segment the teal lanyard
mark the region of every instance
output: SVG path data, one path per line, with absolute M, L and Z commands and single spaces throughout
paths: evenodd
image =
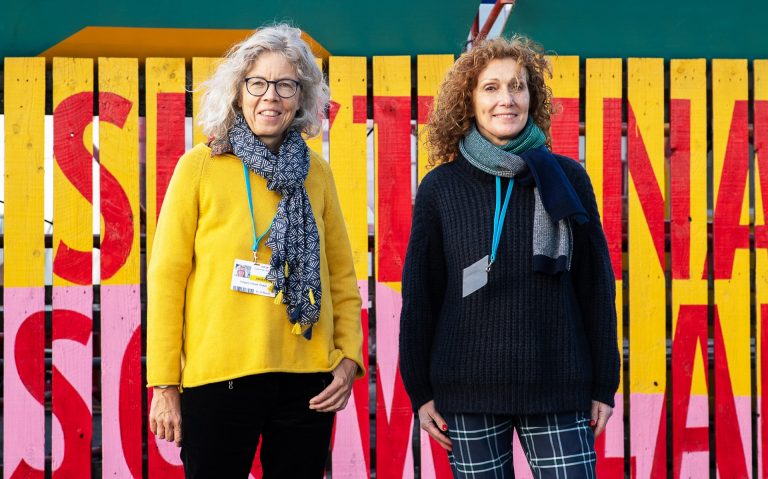
M 496 201 L 494 217 L 494 222 L 492 246 L 489 264 L 486 270 L 490 271 L 492 265 L 495 261 L 507 210 L 514 184 L 514 179 L 510 178 L 503 207 L 501 205 L 501 182 L 500 177 L 496 176 Z
M 247 167 L 243 162 L 243 168 L 248 199 L 253 235 L 253 242 L 252 249 L 254 262 L 257 262 L 257 252 L 259 243 L 263 238 L 271 229 L 274 223 L 276 215 L 272 220 L 269 227 L 260 235 L 257 234 L 254 215 L 253 205 L 249 172 Z

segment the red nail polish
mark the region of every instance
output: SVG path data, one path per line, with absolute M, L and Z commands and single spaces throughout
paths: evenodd
M 594 420 L 590 420 L 590 426 L 593 427 L 596 425 L 596 421 Z
M 443 431 L 447 431 L 448 429 L 448 428 L 447 424 L 443 424 L 442 429 Z

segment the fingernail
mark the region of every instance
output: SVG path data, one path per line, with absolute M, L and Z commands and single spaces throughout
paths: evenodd
M 593 427 L 596 425 L 596 421 L 594 420 L 590 420 L 590 426 Z
M 448 428 L 447 424 L 443 424 L 442 426 L 442 430 L 445 431 L 449 430 L 448 429 Z

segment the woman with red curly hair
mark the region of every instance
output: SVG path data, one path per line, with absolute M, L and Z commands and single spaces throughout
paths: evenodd
M 400 328 L 400 368 L 404 383 L 422 427 L 447 450 L 455 478 L 515 477 L 512 465 L 512 431 L 516 429 L 535 477 L 595 478 L 595 441 L 611 415 L 619 379 L 614 276 L 592 186 L 580 163 L 550 152 L 551 91 L 544 81 L 552 70 L 540 47 L 525 37 L 485 41 L 457 59 L 441 86 L 427 131 L 431 165 L 436 166 L 424 179 L 416 196 L 411 235 L 403 273 L 403 303 Z

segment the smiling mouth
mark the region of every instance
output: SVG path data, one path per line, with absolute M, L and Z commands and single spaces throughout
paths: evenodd
M 270 110 L 266 111 L 264 111 L 257 113 L 261 116 L 272 117 L 276 117 L 280 115 L 281 115 L 281 113 L 276 111 Z
M 517 118 L 518 116 L 518 114 L 514 113 L 504 113 L 502 114 L 497 114 L 493 115 L 494 117 L 499 118 L 506 119 L 510 119 Z

